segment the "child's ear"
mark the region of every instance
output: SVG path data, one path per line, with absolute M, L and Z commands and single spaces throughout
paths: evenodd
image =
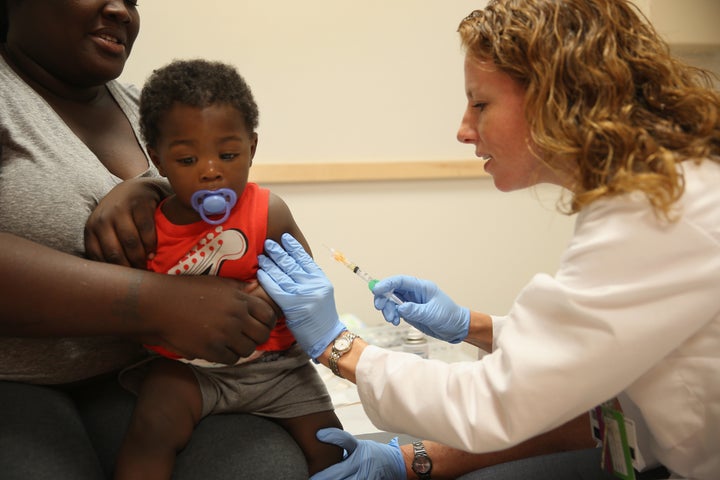
M 251 136 L 251 142 L 250 151 L 251 149 L 250 158 L 250 166 L 252 166 L 252 162 L 254 158 L 257 149 L 258 141 L 258 135 L 255 131 Z
M 148 145 L 146 145 L 146 150 L 147 150 L 151 160 L 157 169 L 161 176 L 167 177 L 161 163 L 160 158 L 155 149 Z

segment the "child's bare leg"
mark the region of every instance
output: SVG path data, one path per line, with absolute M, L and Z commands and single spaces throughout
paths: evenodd
M 153 361 L 151 368 L 140 389 L 136 406 L 116 462 L 115 480 L 170 479 L 175 461 L 176 453 L 186 445 L 201 415 L 202 401 L 198 383 L 190 368 L 184 363 L 162 358 Z
M 273 419 L 290 433 L 301 448 L 308 464 L 309 475 L 312 475 L 342 460 L 343 456 L 343 449 L 337 446 L 321 442 L 316 438 L 316 433 L 319 429 L 333 427 L 342 429 L 342 426 L 334 411 L 327 411 L 285 419 Z

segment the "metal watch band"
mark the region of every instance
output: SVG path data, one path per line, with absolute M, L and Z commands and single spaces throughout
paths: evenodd
M 345 331 L 341 336 L 333 342 L 333 347 L 331 353 L 329 357 L 328 363 L 331 370 L 337 377 L 343 378 L 339 370 L 338 364 L 338 360 L 346 353 L 351 349 L 353 341 L 358 337 L 358 335 L 349 331 Z M 344 350 L 338 350 L 336 346 L 336 342 L 343 337 L 348 343 L 348 348 Z
M 431 480 L 432 462 L 426 450 L 422 441 L 412 442 L 414 454 L 414 458 L 412 462 L 412 470 L 417 476 L 419 480 Z

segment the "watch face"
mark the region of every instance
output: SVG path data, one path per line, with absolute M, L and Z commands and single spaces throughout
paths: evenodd
M 419 474 L 424 474 L 430 472 L 431 466 L 432 466 L 431 462 L 429 458 L 425 456 L 418 456 L 413 459 L 412 467 L 413 471 Z
M 334 348 L 341 352 L 343 352 L 349 349 L 351 342 L 345 337 L 344 337 L 337 339 L 334 343 Z

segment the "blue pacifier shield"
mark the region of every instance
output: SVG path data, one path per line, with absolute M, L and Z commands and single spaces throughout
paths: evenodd
M 232 189 L 222 188 L 217 190 L 200 190 L 194 193 L 191 198 L 192 207 L 198 212 L 203 220 L 208 223 L 214 225 L 223 223 L 229 216 L 231 210 L 235 205 L 237 201 L 237 195 Z M 207 216 L 211 216 L 224 215 L 219 219 L 212 219 Z

